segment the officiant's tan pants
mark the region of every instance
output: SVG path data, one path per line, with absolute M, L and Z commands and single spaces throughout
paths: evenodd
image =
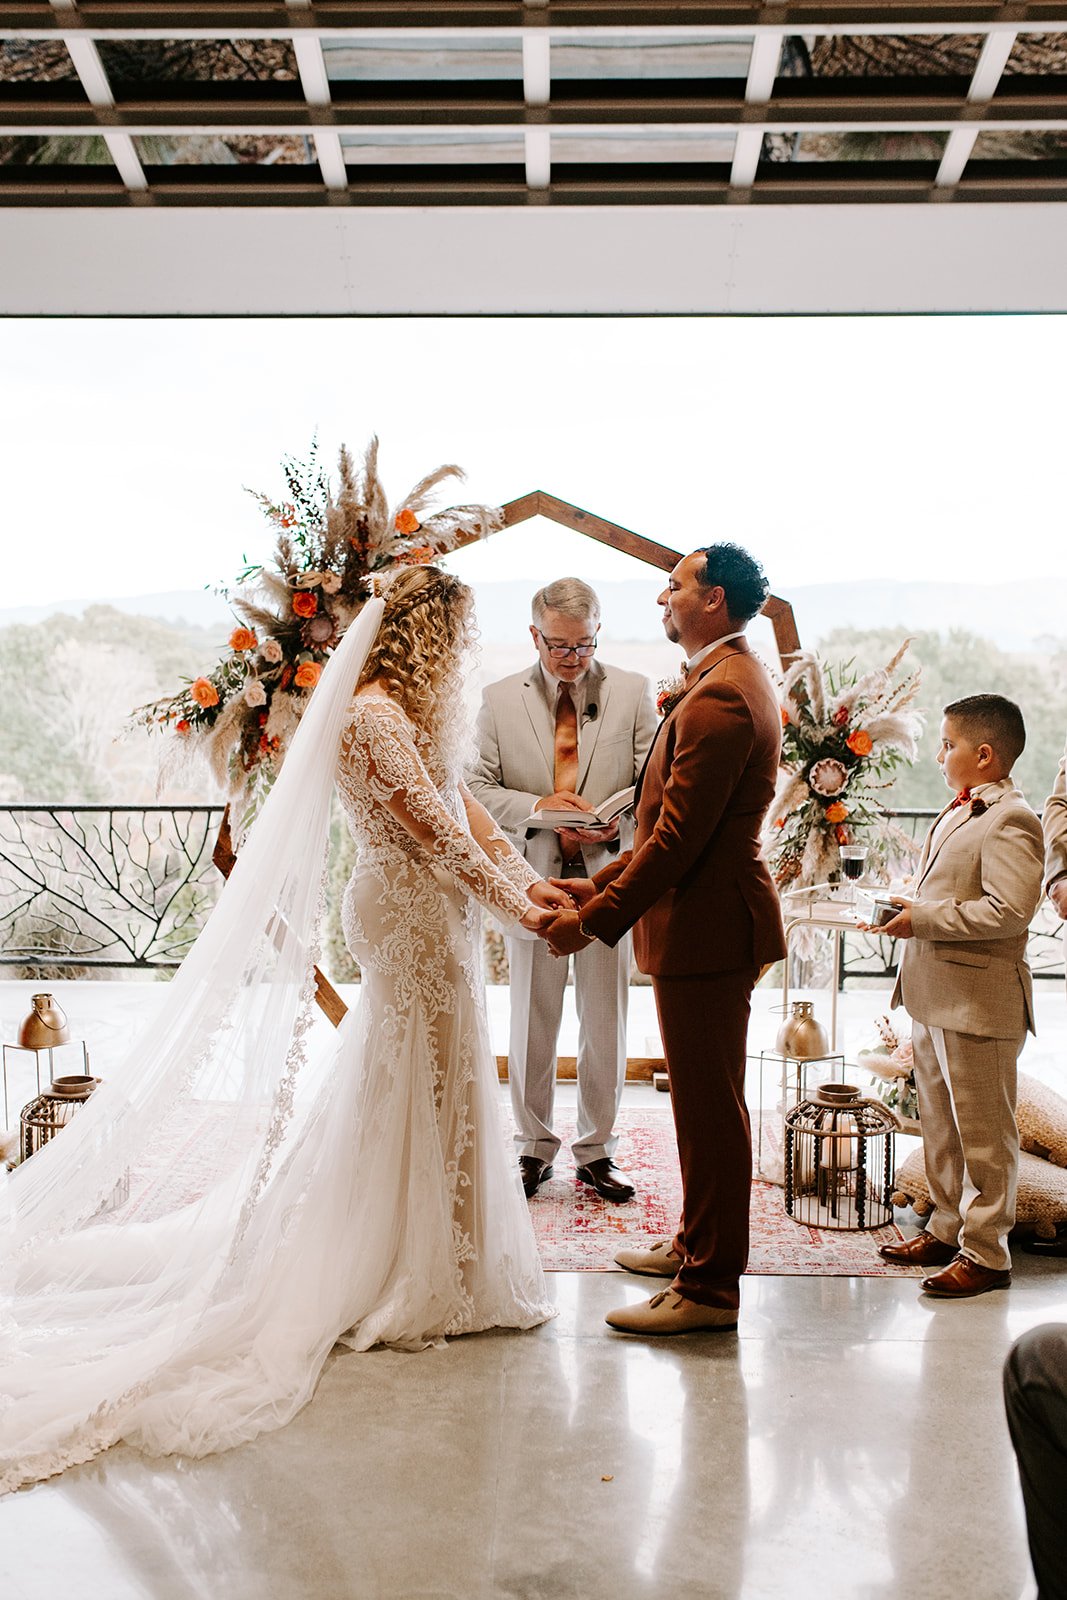
M 572 957 L 578 1021 L 576 1137 L 572 1147 L 576 1166 L 612 1156 L 617 1146 L 615 1127 L 626 1075 L 626 1029 L 629 995 L 631 940 L 627 934 L 613 949 L 597 941 Z M 541 940 L 507 940 L 510 974 L 509 1080 L 518 1152 L 552 1163 L 561 1143 L 552 1126 L 557 1072 L 557 1050 L 570 960 L 555 958 Z
M 739 1281 L 748 1263 L 749 1213 L 752 1164 L 750 1123 L 744 1096 L 745 1066 L 751 995 L 759 970 L 753 966 L 727 972 L 675 978 L 652 978 L 669 1076 L 683 1187 L 682 1215 L 674 1247 L 684 1262 L 673 1287 L 695 1303 L 728 1309 L 739 1306 Z

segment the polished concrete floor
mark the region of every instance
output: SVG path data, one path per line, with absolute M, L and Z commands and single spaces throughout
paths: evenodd
M 1067 1318 L 1067 1264 L 1022 1256 L 1012 1290 L 958 1305 L 923 1302 L 912 1279 L 745 1279 L 740 1335 L 700 1335 L 659 1343 L 613 1335 L 601 1322 L 605 1310 L 648 1289 L 620 1273 L 552 1275 L 558 1318 L 533 1333 L 477 1336 L 423 1353 L 341 1353 L 332 1358 L 312 1404 L 286 1429 L 204 1462 L 149 1461 L 124 1447 L 0 1503 L 5 1594 L 21 1600 L 297 1600 L 513 1597 L 517 1600 L 640 1600 L 654 1596 L 759 1600 L 1013 1600 L 1032 1593 L 1015 1469 L 999 1399 L 1001 1362 L 1013 1338 L 1039 1321 Z
M 340 1353 L 331 1360 L 312 1404 L 286 1429 L 226 1455 L 199 1462 L 146 1460 L 125 1447 L 0 1503 L 3 1594 L 25 1600 L 461 1600 L 698 1600 L 1016 1600 L 1033 1595 L 1018 1486 L 1000 1398 L 1001 1365 L 1013 1338 L 1040 1321 L 1067 1321 L 1067 1263 L 1018 1254 L 1013 1288 L 957 1305 L 924 1301 L 913 1279 L 746 1278 L 739 1333 L 653 1343 L 610 1333 L 604 1312 L 657 1286 L 616 1272 L 551 1275 L 559 1317 L 533 1333 L 482 1335 L 423 1353 Z M 1062 1088 L 1066 1006 L 1049 992 L 1041 1043 L 1030 1068 Z M 105 1045 L 104 995 L 116 1035 L 124 1034 L 118 986 L 84 985 L 68 994 L 87 1017 L 97 1007 L 93 1036 Z M 21 1014 L 27 985 L 0 984 L 4 1028 Z M 628 1089 L 628 1100 L 657 1098 L 650 1089 Z

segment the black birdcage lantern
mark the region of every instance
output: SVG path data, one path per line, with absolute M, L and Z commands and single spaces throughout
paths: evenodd
M 799 1224 L 823 1229 L 848 1230 L 876 1229 L 892 1221 L 895 1116 L 882 1102 L 862 1097 L 853 1085 L 826 1082 L 809 1098 L 802 1099 L 785 1116 L 785 1205 L 787 1214 Z
M 101 1080 L 90 1076 L 74 1076 L 54 1079 L 49 1087 L 29 1102 L 20 1113 L 20 1159 L 25 1161 L 38 1151 L 67 1124 L 96 1088 Z

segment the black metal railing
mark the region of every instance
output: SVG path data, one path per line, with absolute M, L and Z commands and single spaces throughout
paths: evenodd
M 0 967 L 79 969 L 173 969 L 180 965 L 214 906 L 223 880 L 211 861 L 222 812 L 222 806 L 15 805 L 0 805 Z M 891 979 L 895 972 L 895 942 L 881 935 L 848 933 L 843 942 L 842 979 Z M 1028 956 L 1036 978 L 1062 978 L 1064 974 L 1062 924 L 1044 899 L 1032 923 Z M 911 808 L 891 813 L 908 837 L 920 842 L 936 812 Z
M 223 882 L 211 859 L 222 814 L 221 806 L 1 805 L 0 810 L 0 964 L 37 970 L 45 967 L 170 969 L 179 966 L 209 916 Z

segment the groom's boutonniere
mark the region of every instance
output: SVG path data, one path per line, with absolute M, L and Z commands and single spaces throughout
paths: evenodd
M 658 685 L 658 691 L 656 701 L 656 707 L 660 717 L 665 717 L 671 712 L 682 697 L 685 690 L 685 680 L 682 675 L 670 680 L 661 680 Z
M 970 801 L 970 816 L 975 817 L 980 816 L 988 810 L 988 804 L 979 796 L 975 796 Z

